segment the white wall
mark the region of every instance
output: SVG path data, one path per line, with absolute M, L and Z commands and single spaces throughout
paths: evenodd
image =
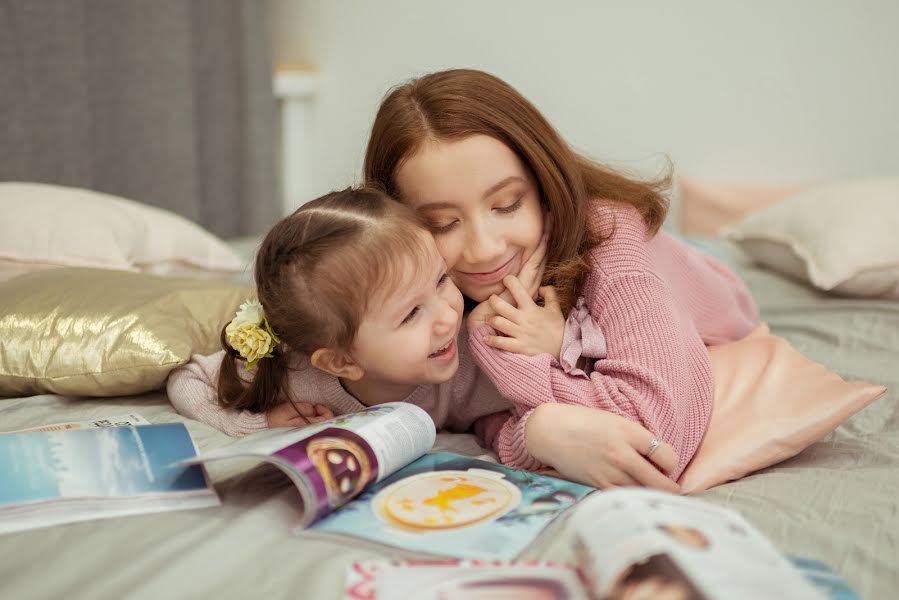
M 479 0 L 427 1 L 403 0 L 272 0 L 275 58 L 281 62 L 311 62 L 319 70 L 319 89 L 312 109 L 309 193 L 317 194 L 358 180 L 368 131 L 379 101 L 389 87 L 416 74 L 462 65 L 490 71 L 509 81 L 537 105 L 572 145 L 595 158 L 649 174 L 666 154 L 674 161 L 676 172 L 718 181 L 785 183 L 875 174 L 899 174 L 899 1 L 820 0 L 742 2 L 705 0 L 624 2 L 600 1 Z

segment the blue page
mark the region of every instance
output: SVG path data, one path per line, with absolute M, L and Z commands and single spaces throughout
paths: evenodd
M 195 456 L 195 450 L 188 432 L 182 423 L 172 424 L 68 430 L 0 435 L 0 506 L 5 505 L 69 498 L 110 498 L 208 489 L 208 485 L 202 469 L 199 465 L 178 466 L 177 461 Z
M 311 530 L 354 536 L 405 549 L 449 556 L 482 559 L 511 559 L 521 553 L 553 519 L 594 489 L 587 486 L 450 453 L 436 453 L 423 456 L 369 489 L 352 501 L 314 524 Z

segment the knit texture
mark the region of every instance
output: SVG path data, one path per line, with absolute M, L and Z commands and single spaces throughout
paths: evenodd
M 480 417 L 509 409 L 511 403 L 502 399 L 493 383 L 475 365 L 468 351 L 467 335 L 463 326 L 457 344 L 460 366 L 455 376 L 444 384 L 418 386 L 407 398 L 395 400 L 415 404 L 429 413 L 438 429 L 456 432 L 467 432 Z M 167 381 L 167 390 L 170 401 L 180 414 L 205 423 L 232 436 L 242 436 L 267 428 L 266 414 L 225 408 L 218 402 L 217 391 L 218 375 L 225 352 L 221 351 L 211 355 L 194 355 L 189 362 L 173 371 Z M 313 367 L 305 356 L 296 354 L 289 373 L 287 387 L 291 399 L 297 402 L 307 402 L 325 405 L 338 415 L 359 411 L 366 407 L 345 390 L 338 379 Z M 479 426 L 475 429 L 482 435 L 490 435 L 492 441 L 496 441 L 495 428 L 484 430 Z M 250 381 L 254 371 L 246 372 L 240 362 L 238 369 Z M 288 397 L 281 397 L 280 401 L 287 401 Z M 509 413 L 503 415 L 503 423 Z
M 527 419 L 538 405 L 554 402 L 597 408 L 634 420 L 675 448 L 680 460 L 671 478 L 677 479 L 694 454 L 707 427 L 713 394 L 712 372 L 706 346 L 742 339 L 758 322 L 758 311 L 752 296 L 740 278 L 724 264 L 662 231 L 650 239 L 644 221 L 633 207 L 593 203 L 589 226 L 613 236 L 590 252 L 592 269 L 581 292 L 591 317 L 604 336 L 606 356 L 594 362 L 591 373 L 567 373 L 555 358 L 545 354 L 529 357 L 492 348 L 484 344 L 484 336 L 498 334 L 487 325 L 475 330 L 470 340 L 472 354 L 503 395 L 515 405 L 514 414 L 498 424 L 499 415 L 479 425 L 484 436 L 494 436 L 494 446 L 504 464 L 536 470 L 542 466 L 527 450 L 524 437 Z M 572 330 L 577 321 L 567 320 L 565 337 L 581 334 Z

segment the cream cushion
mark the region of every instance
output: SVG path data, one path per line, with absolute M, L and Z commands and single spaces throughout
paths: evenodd
M 171 212 L 115 196 L 78 188 L 35 183 L 3 182 L 0 186 L 0 212 L 3 216 L 0 240 L 0 281 L 31 271 L 62 266 L 114 269 L 148 273 L 165 276 L 200 278 L 225 278 L 241 271 L 242 261 L 222 240 L 190 221 Z

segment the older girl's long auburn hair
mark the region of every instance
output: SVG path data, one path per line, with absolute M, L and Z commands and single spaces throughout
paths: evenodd
M 218 378 L 218 399 L 222 406 L 259 413 L 265 412 L 291 395 L 286 386 L 292 353 L 298 352 L 309 356 L 320 347 L 349 352 L 362 319 L 368 309 L 386 298 L 390 290 L 398 288 L 415 268 L 420 272 L 430 252 L 426 241 L 430 234 L 413 211 L 373 185 L 334 192 L 307 203 L 274 225 L 259 248 L 254 266 L 257 294 L 269 324 L 281 340 L 271 357 L 259 360 L 253 378 L 240 376 L 244 359 L 229 344 L 223 327 L 221 339 L 225 352 Z
M 373 125 L 364 161 L 364 179 L 382 185 L 393 197 L 402 198 L 395 179 L 399 169 L 428 140 L 459 140 L 477 134 L 489 136 L 503 143 L 517 154 L 535 178 L 541 198 L 552 215 L 553 223 L 547 251 L 547 266 L 543 283 L 555 286 L 565 315 L 570 311 L 591 268 L 589 250 L 611 236 L 612 232 L 592 231 L 588 226 L 589 203 L 596 200 L 630 204 L 638 210 L 653 236 L 664 221 L 669 204 L 664 194 L 671 182 L 670 171 L 657 180 L 643 181 L 631 178 L 574 152 L 537 109 L 511 86 L 495 76 L 478 70 L 458 69 L 427 74 L 392 89 L 382 101 Z

